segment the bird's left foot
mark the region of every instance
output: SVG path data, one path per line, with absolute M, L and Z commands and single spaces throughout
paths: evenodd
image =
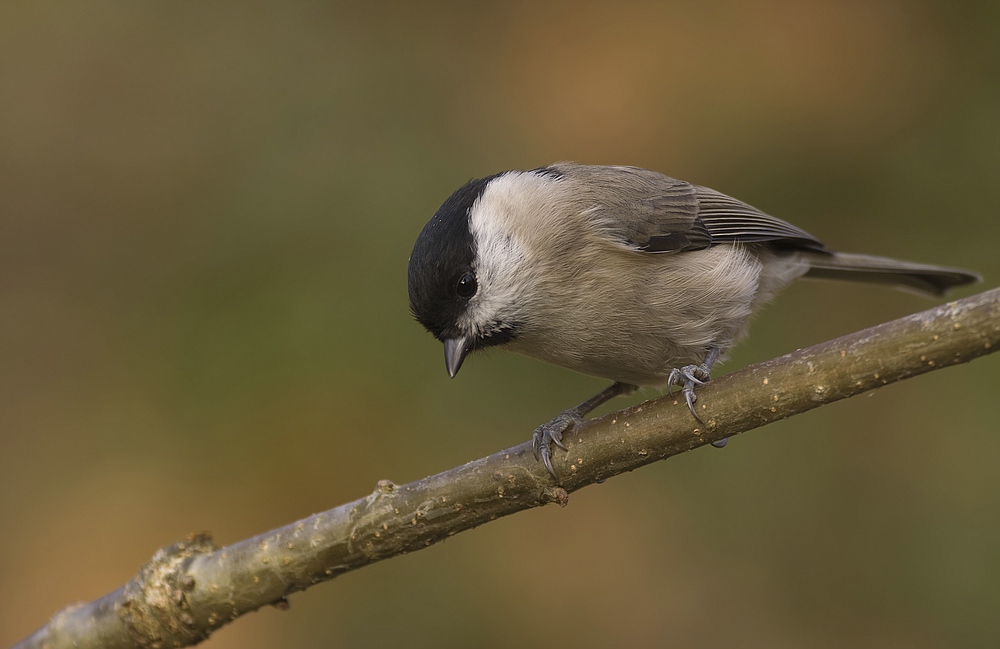
M 679 386 L 691 413 L 700 423 L 704 423 L 694 408 L 694 403 L 697 399 L 694 390 L 696 385 L 702 385 L 710 381 L 710 367 L 704 363 L 700 365 L 688 365 L 681 368 L 674 368 L 667 378 L 668 392 L 672 395 L 672 386 Z
M 699 365 L 688 365 L 681 368 L 676 368 L 672 370 L 668 378 L 668 392 L 672 395 L 672 386 L 679 386 L 691 413 L 699 423 L 705 423 L 698 414 L 694 406 L 697 396 L 694 391 L 696 385 L 702 385 L 710 381 L 710 366 L 706 363 Z M 713 447 L 722 448 L 726 446 L 729 438 L 724 438 L 710 443 Z

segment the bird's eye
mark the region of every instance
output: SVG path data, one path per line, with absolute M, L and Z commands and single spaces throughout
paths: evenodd
M 478 287 L 475 276 L 471 273 L 465 273 L 460 278 L 456 286 L 456 292 L 459 297 L 466 299 L 470 298 L 476 294 Z

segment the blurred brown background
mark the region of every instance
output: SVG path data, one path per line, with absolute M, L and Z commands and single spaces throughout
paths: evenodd
M 123 584 L 158 547 L 205 528 L 226 544 L 367 494 L 382 477 L 405 483 L 527 439 L 534 426 L 603 386 L 603 382 L 502 353 L 472 360 L 454 382 L 445 375 L 441 349 L 407 314 L 405 268 L 414 236 L 448 194 L 470 177 L 564 160 L 641 165 L 725 191 L 807 229 L 835 248 L 975 268 L 994 286 L 1000 273 L 1000 6 L 995 2 L 775 2 L 375 4 L 365 9 L 315 1 L 275 3 L 3 3 L 0 7 L 0 607 L 0 646 L 9 646 L 70 602 L 93 599 Z M 724 452 L 705 448 L 575 494 L 569 507 L 527 512 L 295 595 L 288 613 L 266 608 L 216 633 L 206 647 L 658 647 L 994 647 L 1000 644 L 1000 358 L 990 358 L 889 387 L 734 439 Z M 760 317 L 724 372 L 934 305 L 931 301 L 889 289 L 800 282 Z

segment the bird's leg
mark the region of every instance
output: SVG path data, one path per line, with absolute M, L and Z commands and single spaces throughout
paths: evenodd
M 672 385 L 682 386 L 682 393 L 691 413 L 699 423 L 704 423 L 693 406 L 697 398 L 694 392 L 695 385 L 701 385 L 710 381 L 710 371 L 720 352 L 720 348 L 714 347 L 709 350 L 704 361 L 701 365 L 688 365 L 681 368 L 676 368 L 672 370 L 668 378 L 668 391 L 672 394 Z M 726 445 L 728 438 L 712 442 L 713 447 L 721 448 Z
M 554 478 L 558 479 L 551 463 L 551 449 L 552 443 L 566 451 L 562 442 L 563 434 L 575 426 L 582 424 L 583 418 L 593 410 L 616 396 L 629 394 L 636 390 L 637 386 L 619 382 L 615 382 L 606 389 L 574 407 L 566 410 L 550 421 L 536 428 L 533 437 L 533 446 L 536 459 L 541 459 L 548 471 Z

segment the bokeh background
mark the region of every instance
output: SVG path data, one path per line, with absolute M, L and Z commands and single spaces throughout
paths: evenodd
M 407 314 L 405 268 L 414 237 L 447 195 L 470 177 L 561 160 L 640 165 L 725 191 L 805 228 L 835 248 L 975 268 L 994 286 L 1000 275 L 1000 4 L 943 2 L 407 3 L 335 3 L 306 0 L 277 3 L 1 3 L 0 13 L 0 646 L 10 646 L 68 603 L 97 597 L 123 584 L 156 549 L 201 529 L 226 544 L 364 495 L 382 478 L 408 482 L 525 440 L 536 425 L 603 386 L 603 382 L 502 353 L 472 359 L 454 381 L 444 371 L 441 348 Z M 987 357 L 809 413 L 732 440 L 726 451 L 698 450 L 572 495 L 570 506 L 526 512 L 295 595 L 287 612 L 266 608 L 222 629 L 204 645 L 213 649 L 272 647 L 996 647 L 1000 642 L 1000 358 Z M 724 372 L 928 307 L 934 302 L 889 289 L 802 282 L 760 317 Z

